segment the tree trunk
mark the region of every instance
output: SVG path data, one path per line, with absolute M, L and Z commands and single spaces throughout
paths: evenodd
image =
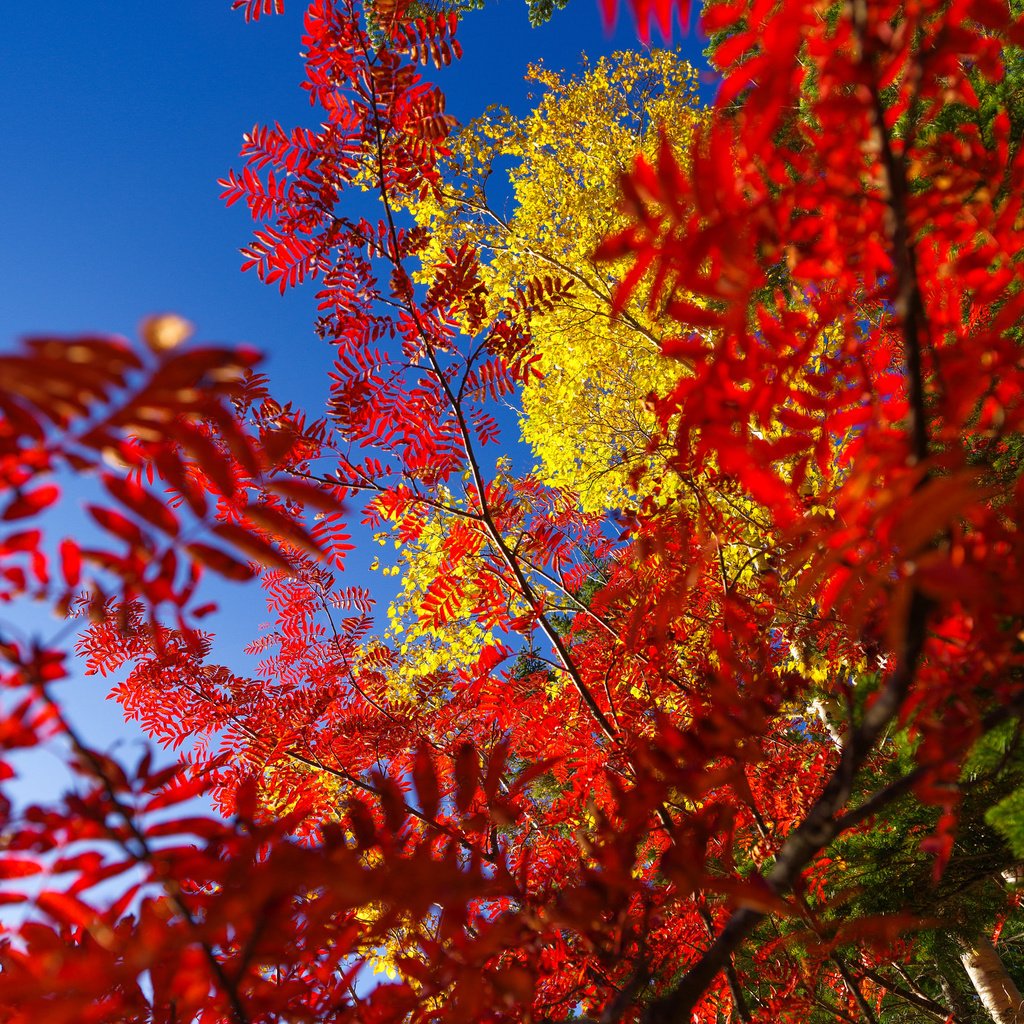
M 1024 1024 L 1024 999 L 1008 973 L 999 955 L 987 937 L 982 936 L 972 942 L 962 942 L 961 961 L 982 1003 L 996 1024 Z
M 954 1024 L 964 1024 L 971 1019 L 970 1007 L 968 1006 L 961 993 L 941 970 L 938 974 L 938 981 L 947 1005 L 953 1016 Z

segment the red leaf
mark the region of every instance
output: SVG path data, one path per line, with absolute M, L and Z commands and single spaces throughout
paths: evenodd
M 94 520 L 108 532 L 123 540 L 132 547 L 144 548 L 149 546 L 146 539 L 137 525 L 122 515 L 115 511 L 94 505 L 87 505 L 87 510 Z
M 377 827 L 373 815 L 363 802 L 357 799 L 351 799 L 348 804 L 349 826 L 355 838 L 358 850 L 364 851 L 373 847 L 377 841 Z
M 42 539 L 42 531 L 38 529 L 20 531 L 10 535 L 0 541 L 0 553 L 31 552 L 37 549 Z
M 7 505 L 0 518 L 6 521 L 10 521 L 28 517 L 36 514 L 53 504 L 59 498 L 60 490 L 55 484 L 46 484 L 32 491 L 19 494 Z
M 232 523 L 217 523 L 212 526 L 212 531 L 225 540 L 265 567 L 290 572 L 294 571 L 294 566 L 288 558 L 269 543 L 243 527 Z
M 322 558 L 323 551 L 314 539 L 299 522 L 286 512 L 261 503 L 246 506 L 245 511 L 246 517 L 284 541 L 304 551 L 312 557 L 318 559 Z
M 153 823 L 145 828 L 145 834 L 147 838 L 155 838 L 171 836 L 180 836 L 190 834 L 209 840 L 223 834 L 225 829 L 224 823 L 213 818 L 194 816 L 185 818 Z
M 464 813 L 469 809 L 479 787 L 480 777 L 479 757 L 471 744 L 465 743 L 460 746 L 455 759 L 454 773 L 457 785 L 455 799 L 457 808 Z
M 74 896 L 67 893 L 49 891 L 39 894 L 35 901 L 37 906 L 55 920 L 64 924 L 82 928 L 87 930 L 95 926 L 102 918 L 96 910 Z
M 439 788 L 437 776 L 430 751 L 425 745 L 419 745 L 415 755 L 412 773 L 421 809 L 426 816 L 432 819 L 436 817 L 439 800 Z
M 0 860 L 0 879 L 19 878 L 30 876 L 40 873 L 43 869 L 41 865 L 34 861 L 28 860 L 14 856 L 4 855 Z
M 176 537 L 180 531 L 177 516 L 164 503 L 138 483 L 108 474 L 104 474 L 103 483 L 107 490 L 130 511 L 172 537 Z
M 60 556 L 63 576 L 69 588 L 78 586 L 81 576 L 82 559 L 80 550 L 77 544 L 72 540 L 65 538 L 60 545 Z
M 792 916 L 793 910 L 768 884 L 759 874 L 747 879 L 705 876 L 700 888 L 726 896 L 730 905 L 749 908 L 761 913 L 767 913 L 785 916 Z
M 294 480 L 278 478 L 268 481 L 267 487 L 287 498 L 315 508 L 327 514 L 343 511 L 345 506 L 333 493 L 337 488 L 302 480 Z
M 256 574 L 251 566 L 237 559 L 228 553 L 201 542 L 196 542 L 186 546 L 186 550 L 195 560 L 211 569 L 226 578 L 238 581 L 246 581 L 252 578 Z
M 212 781 L 208 774 L 197 774 L 190 778 L 178 777 L 167 784 L 143 806 L 142 813 L 148 813 L 172 805 L 182 803 L 209 790 Z M 179 766 L 174 766 L 174 772 L 180 772 Z
M 498 791 L 506 766 L 509 750 L 509 740 L 502 740 L 496 744 L 492 751 L 487 767 L 486 777 L 483 782 L 483 788 L 488 800 L 493 800 Z
M 378 773 L 374 777 L 385 818 L 385 822 L 389 831 L 393 834 L 398 834 L 403 827 L 408 817 L 408 811 L 404 796 L 400 787 L 390 778 Z
M 174 436 L 195 459 L 198 466 L 214 486 L 216 491 L 228 498 L 233 497 L 237 489 L 234 468 L 230 460 L 204 432 L 187 422 L 181 421 L 173 425 Z M 186 490 L 178 484 L 172 475 L 167 473 L 168 480 L 187 494 Z

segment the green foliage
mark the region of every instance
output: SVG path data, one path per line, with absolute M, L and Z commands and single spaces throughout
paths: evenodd
M 532 26 L 537 27 L 549 21 L 556 10 L 563 10 L 570 0 L 527 0 L 529 21 Z
M 1006 841 L 1016 858 L 1024 859 L 1024 789 L 1018 789 L 1002 799 L 999 803 L 989 809 L 985 815 L 985 821 L 995 829 Z

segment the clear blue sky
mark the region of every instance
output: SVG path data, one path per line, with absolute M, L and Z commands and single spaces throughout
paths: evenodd
M 43 5 L 34 0 L 5 0 L 0 46 L 3 141 L 0 151 L 4 236 L 0 259 L 4 298 L 0 313 L 0 337 L 10 339 L 31 332 L 97 330 L 131 333 L 141 317 L 156 310 L 176 310 L 194 321 L 205 339 L 251 342 L 269 354 L 269 368 L 278 384 L 301 398 L 309 372 L 320 367 L 311 338 L 312 296 L 309 292 L 281 296 L 239 271 L 238 247 L 247 240 L 250 223 L 243 204 L 227 212 L 217 198 L 216 180 L 238 161 L 242 134 L 256 122 L 316 123 L 299 85 L 302 2 L 288 0 L 286 14 L 246 25 L 227 0 L 183 0 L 160 4 L 123 0 Z M 521 0 L 489 0 L 486 10 L 467 17 L 460 29 L 465 59 L 439 75 L 452 113 L 464 121 L 495 101 L 526 110 L 525 66 L 540 56 L 552 68 L 575 69 L 582 49 L 592 56 L 637 43 L 626 14 L 611 39 L 603 31 L 594 0 L 575 0 L 542 29 L 530 30 Z
M 323 395 L 329 352 L 311 333 L 315 307 L 310 289 L 282 295 L 239 271 L 238 247 L 247 241 L 251 225 L 243 203 L 226 211 L 218 198 L 217 178 L 238 161 L 242 135 L 256 122 L 317 123 L 301 89 L 301 0 L 286 0 L 287 14 L 247 25 L 227 0 L 181 0 L 159 3 L 119 0 L 41 4 L 36 0 L 4 0 L 0 44 L 2 247 L 0 251 L 0 345 L 29 334 L 95 331 L 133 335 L 140 318 L 156 311 L 175 311 L 195 322 L 201 340 L 251 343 L 264 351 L 277 394 L 307 404 Z M 582 50 L 592 57 L 638 44 L 631 21 L 625 13 L 610 38 L 602 28 L 595 0 L 574 0 L 543 29 L 530 29 L 522 0 L 487 0 L 486 10 L 467 17 L 460 30 L 465 59 L 439 75 L 452 114 L 465 121 L 495 102 L 526 112 L 525 67 L 539 57 L 553 69 L 575 70 Z M 103 703 L 103 684 L 75 682 L 74 715 L 98 745 L 134 734 L 119 724 L 119 709 Z M 251 638 L 260 619 L 258 594 L 251 600 L 234 597 L 235 620 L 219 627 Z M 683 41 L 696 63 L 702 45 L 692 36 Z

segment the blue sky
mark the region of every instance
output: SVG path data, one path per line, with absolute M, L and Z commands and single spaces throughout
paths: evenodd
M 316 123 L 299 85 L 302 3 L 290 0 L 285 15 L 246 25 L 227 0 L 189 0 L 160 4 L 107 0 L 89 4 L 5 0 L 0 47 L 0 89 L 4 98 L 3 143 L 0 159 L 5 241 L 0 257 L 5 300 L 0 310 L 0 334 L 7 339 L 33 332 L 97 330 L 131 333 L 142 315 L 170 309 L 192 318 L 204 339 L 251 342 L 268 353 L 275 381 L 301 399 L 309 370 L 319 366 L 311 351 L 312 294 L 300 292 L 283 297 L 239 272 L 238 247 L 247 240 L 250 225 L 243 204 L 227 212 L 218 199 L 216 180 L 239 161 L 242 134 L 256 122 Z M 537 57 L 553 68 L 577 68 L 581 49 L 592 56 L 637 43 L 631 23 L 623 16 L 613 37 L 607 38 L 592 0 L 576 0 L 542 29 L 530 30 L 521 0 L 489 0 L 486 10 L 469 16 L 459 30 L 466 57 L 439 75 L 453 114 L 464 121 L 496 101 L 527 110 L 524 70 Z M 310 351 L 309 367 L 297 354 Z
M 160 4 L 121 0 L 42 5 L 36 0 L 5 0 L 0 45 L 0 94 L 3 98 L 0 192 L 4 227 L 0 263 L 4 300 L 0 308 L 0 345 L 30 334 L 97 331 L 133 335 L 141 317 L 159 311 L 176 311 L 194 322 L 203 341 L 248 342 L 264 351 L 276 394 L 310 406 L 323 396 L 330 352 L 312 334 L 315 305 L 311 288 L 282 295 L 239 271 L 239 251 L 252 229 L 243 203 L 227 211 L 219 200 L 216 180 L 239 161 L 242 134 L 255 123 L 316 124 L 301 88 L 301 1 L 288 0 L 286 14 L 247 25 L 227 0 L 185 0 Z M 466 57 L 437 78 L 448 95 L 448 110 L 465 121 L 493 102 L 527 111 L 526 64 L 541 58 L 553 69 L 576 70 L 582 50 L 592 57 L 638 44 L 631 21 L 624 15 L 611 37 L 603 29 L 594 0 L 574 0 L 545 27 L 531 30 L 522 0 L 487 0 L 486 10 L 467 17 L 459 32 Z M 70 702 L 77 720 L 98 745 L 138 734 L 119 724 L 119 709 L 103 702 L 103 684 L 74 681 Z M 260 596 L 232 596 L 233 620 L 222 619 L 219 628 L 251 638 L 260 619 Z M 696 62 L 701 44 L 691 35 L 684 46 Z

